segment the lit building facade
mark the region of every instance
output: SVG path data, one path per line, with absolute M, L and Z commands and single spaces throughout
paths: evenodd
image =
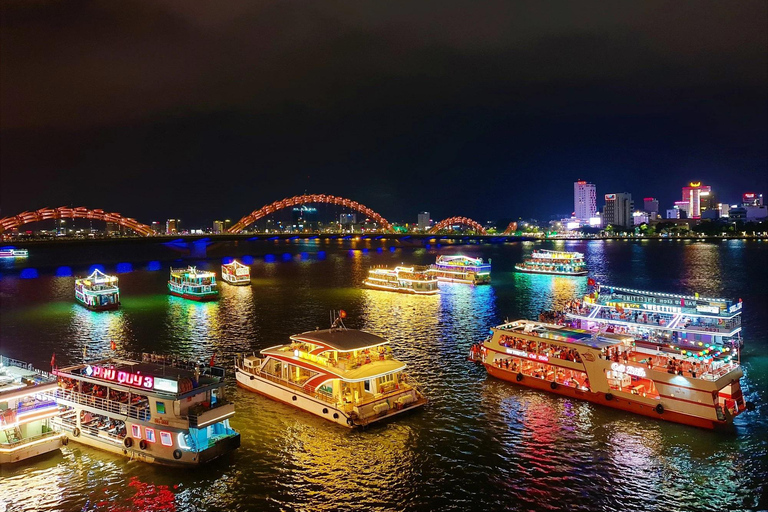
M 417 224 L 420 231 L 425 231 L 429 228 L 431 223 L 430 220 L 430 212 L 419 212 Z
M 588 224 L 592 218 L 595 218 L 597 209 L 596 202 L 596 185 L 583 181 L 578 181 L 574 183 L 574 215 L 577 220 L 584 224 Z
M 180 220 L 178 219 L 168 219 L 166 222 L 166 234 L 177 234 L 179 231 L 180 224 Z
M 688 186 L 682 188 L 682 201 L 687 204 L 687 209 L 688 218 L 694 219 L 701 218 L 701 212 L 707 209 L 711 209 L 713 196 L 710 186 L 702 185 L 701 182 L 690 182 Z
M 634 205 L 630 193 L 614 193 L 605 195 L 605 205 L 603 211 L 603 226 L 605 227 L 609 225 L 621 227 L 630 227 L 634 225 L 633 214 Z
M 747 192 L 742 195 L 742 206 L 763 206 L 763 194 L 757 194 L 753 192 Z
M 213 233 L 215 234 L 219 234 L 223 233 L 224 229 L 224 222 L 220 220 L 215 220 L 213 223 Z
M 655 219 L 659 217 L 659 203 L 658 199 L 650 197 L 646 197 L 644 200 L 644 204 L 643 211 L 647 213 L 650 219 Z

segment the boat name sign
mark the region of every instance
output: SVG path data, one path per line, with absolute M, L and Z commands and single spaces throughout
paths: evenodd
M 619 373 L 624 373 L 635 376 L 640 377 L 646 377 L 645 370 L 642 368 L 634 367 L 614 362 L 611 366 L 611 369 Z
M 113 368 L 106 368 L 99 366 L 92 366 L 88 365 L 85 370 L 88 376 L 114 381 L 119 383 L 137 387 L 141 387 L 153 389 L 154 385 L 154 380 L 152 376 L 142 375 L 139 373 L 131 373 L 123 371 L 119 371 Z

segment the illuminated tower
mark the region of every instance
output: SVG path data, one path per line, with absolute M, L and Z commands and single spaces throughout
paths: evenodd
M 690 182 L 689 186 L 683 187 L 682 190 L 682 201 L 686 203 L 687 205 L 688 218 L 695 219 L 701 218 L 701 211 L 710 207 L 710 197 L 712 193 L 710 186 L 704 186 L 699 182 Z
M 574 183 L 574 214 L 576 219 L 581 222 L 587 224 L 591 218 L 596 217 L 596 185 L 583 181 L 578 181 Z

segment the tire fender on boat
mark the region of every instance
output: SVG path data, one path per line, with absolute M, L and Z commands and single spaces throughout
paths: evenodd
M 349 426 L 353 426 L 354 424 L 354 420 L 353 422 L 352 418 L 347 418 L 346 421 Z
M 79 428 L 75 427 L 72 432 L 73 437 L 79 437 L 81 432 Z
M 293 401 L 297 401 L 297 396 L 295 395 L 293 395 L 292 398 Z
M 606 401 L 610 401 L 613 400 L 614 397 L 613 396 L 611 393 L 606 393 L 605 397 Z
M 323 408 L 322 412 L 324 413 L 322 414 L 326 414 L 328 413 L 328 409 L 327 408 Z
M 139 446 L 142 450 L 146 450 L 148 446 L 148 444 L 145 440 L 141 440 L 139 444 Z
M 61 443 L 62 445 L 66 446 L 68 444 L 69 438 L 65 435 L 66 436 L 62 436 Z
M 133 439 L 130 437 L 126 437 L 123 442 L 124 446 L 127 448 L 131 448 L 133 444 Z
M 550 388 L 553 390 L 557 389 L 558 386 L 556 382 L 551 382 L 550 384 Z
M 516 379 L 518 382 L 522 381 L 524 377 L 522 373 L 518 373 L 516 377 Z
M 177 449 L 173 451 L 173 455 L 174 459 L 179 460 L 180 458 L 181 460 L 182 454 L 181 450 Z
M 662 404 L 658 404 L 655 408 L 655 411 L 659 414 L 663 414 L 664 412 L 664 408 Z
M 333 416 L 334 419 L 338 419 L 339 418 L 339 414 L 338 413 L 334 413 Z

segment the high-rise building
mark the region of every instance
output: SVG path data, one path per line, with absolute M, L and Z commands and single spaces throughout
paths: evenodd
M 426 231 L 430 226 L 430 212 L 419 212 L 417 224 L 420 231 Z
M 688 204 L 687 210 L 688 218 L 696 219 L 701 217 L 701 212 L 705 210 L 713 207 L 711 199 L 714 198 L 710 186 L 701 185 L 701 182 L 690 182 L 688 186 L 682 188 L 682 200 Z
M 596 185 L 583 181 L 578 181 L 574 183 L 574 217 L 580 222 L 585 224 L 589 223 L 589 220 L 595 217 L 597 209 L 596 202 Z
M 742 206 L 763 206 L 763 194 L 757 194 L 752 192 L 748 192 L 743 194 L 742 199 Z
M 356 224 L 356 213 L 341 213 L 339 219 L 339 224 L 343 226 L 350 226 Z
M 179 232 L 180 224 L 180 220 L 178 219 L 168 219 L 166 222 L 166 234 L 176 234 Z
M 675 207 L 676 208 L 668 209 L 666 211 L 666 218 L 669 219 L 679 219 L 681 218 L 680 213 L 681 213 L 680 209 Z
M 603 211 L 603 226 L 611 225 L 621 227 L 629 227 L 633 226 L 633 212 L 634 206 L 630 193 L 613 193 L 605 195 L 605 205 Z
M 644 207 L 643 211 L 650 214 L 659 214 L 659 203 L 658 199 L 650 197 L 646 197 L 648 198 L 644 198 Z
M 213 223 L 213 233 L 215 234 L 219 234 L 223 233 L 224 229 L 224 222 L 220 220 L 215 220 Z
M 152 221 L 151 224 L 151 229 L 152 229 L 154 233 L 160 234 L 161 232 L 161 226 L 159 222 L 157 221 Z

